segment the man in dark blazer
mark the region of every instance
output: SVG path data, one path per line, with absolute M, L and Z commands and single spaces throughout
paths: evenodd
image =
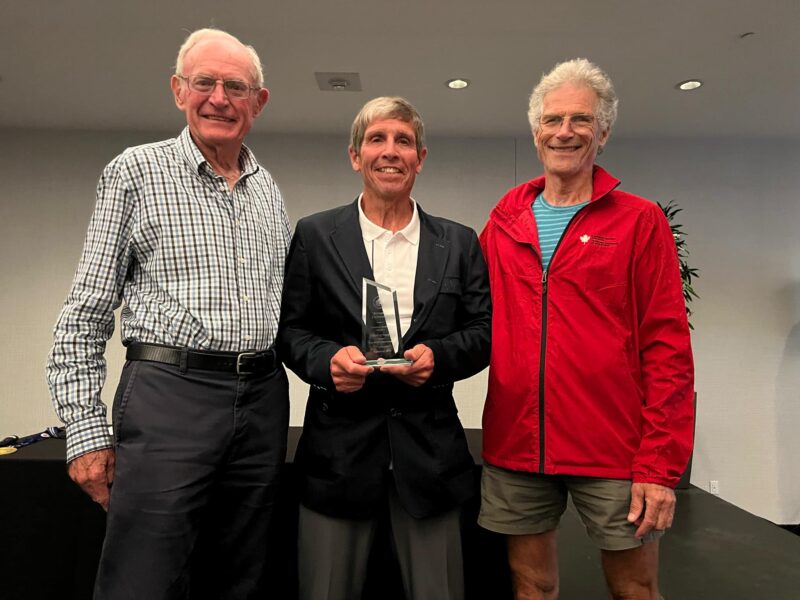
M 400 97 L 382 97 L 366 103 L 353 123 L 349 152 L 354 170 L 363 174 L 363 193 L 352 203 L 299 220 L 287 260 L 278 347 L 284 362 L 310 386 L 303 431 L 295 459 L 301 482 L 299 537 L 300 595 L 301 600 L 350 600 L 360 597 L 377 517 L 387 506 L 406 596 L 410 600 L 463 599 L 463 576 L 458 507 L 476 491 L 473 466 L 452 394 L 454 381 L 470 377 L 488 365 L 490 349 L 491 306 L 486 267 L 475 232 L 462 225 L 426 214 L 409 195 L 426 155 L 422 120 L 414 107 Z M 362 284 L 364 277 L 397 289 L 402 340 L 408 365 L 368 366 L 362 350 Z

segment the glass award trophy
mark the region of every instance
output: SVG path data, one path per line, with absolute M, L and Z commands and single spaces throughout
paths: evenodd
M 402 357 L 402 339 L 396 290 L 363 277 L 362 292 L 362 316 L 363 328 L 362 351 L 367 360 L 366 366 L 398 365 L 411 364 L 409 360 Z

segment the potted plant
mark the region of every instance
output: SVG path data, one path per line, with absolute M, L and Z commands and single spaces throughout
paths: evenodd
M 699 269 L 690 267 L 688 263 L 689 251 L 686 243 L 685 234 L 681 224 L 675 222 L 675 217 L 683 209 L 678 207 L 674 200 L 670 200 L 666 205 L 658 204 L 669 222 L 675 243 L 679 261 L 679 267 L 681 276 L 683 293 L 688 318 L 692 316 L 691 302 L 699 296 L 693 288 L 693 279 L 699 277 Z M 687 489 L 690 484 L 692 457 L 690 456 L 687 466 L 677 486 L 678 489 Z M 697 394 L 695 391 L 694 399 L 696 409 Z M 689 327 L 693 330 L 693 326 L 689 319 Z
M 687 317 L 691 317 L 692 313 L 691 304 L 694 298 L 700 298 L 693 288 L 693 279 L 699 277 L 699 270 L 689 266 L 688 261 L 689 253 L 685 238 L 685 233 L 682 228 L 681 224 L 675 222 L 676 215 L 684 209 L 678 207 L 674 200 L 670 200 L 666 205 L 658 204 L 666 217 L 670 225 L 677 250 L 683 291 L 683 295 L 685 302 Z M 688 326 L 693 330 L 694 328 L 690 321 Z

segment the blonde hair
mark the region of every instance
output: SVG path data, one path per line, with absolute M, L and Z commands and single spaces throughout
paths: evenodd
M 357 155 L 358 154 L 364 138 L 365 131 L 373 121 L 383 119 L 397 119 L 411 124 L 415 134 L 417 155 L 419 154 L 424 146 L 424 126 L 421 116 L 413 105 L 402 97 L 393 97 L 378 97 L 369 101 L 364 105 L 356 116 L 351 128 L 351 146 Z

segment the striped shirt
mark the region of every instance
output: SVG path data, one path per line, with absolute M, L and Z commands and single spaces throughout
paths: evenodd
M 589 203 L 588 201 L 568 206 L 555 206 L 548 203 L 541 192 L 533 201 L 532 208 L 537 226 L 543 269 L 547 270 L 554 251 L 567 226 L 575 214 L 583 207 Z
M 114 329 L 114 309 L 123 304 L 121 320 L 123 344 L 135 341 L 218 351 L 262 350 L 273 344 L 277 330 L 285 260 L 290 237 L 288 221 L 280 192 L 268 172 L 259 165 L 250 150 L 243 146 L 240 156 L 241 177 L 231 191 L 224 177 L 217 175 L 193 142 L 187 127 L 178 138 L 127 149 L 106 167 L 97 186 L 97 200 L 74 281 L 55 327 L 55 340 L 47 364 L 48 382 L 56 411 L 67 427 L 67 460 L 112 445 L 100 393 L 106 377 L 105 346 Z

